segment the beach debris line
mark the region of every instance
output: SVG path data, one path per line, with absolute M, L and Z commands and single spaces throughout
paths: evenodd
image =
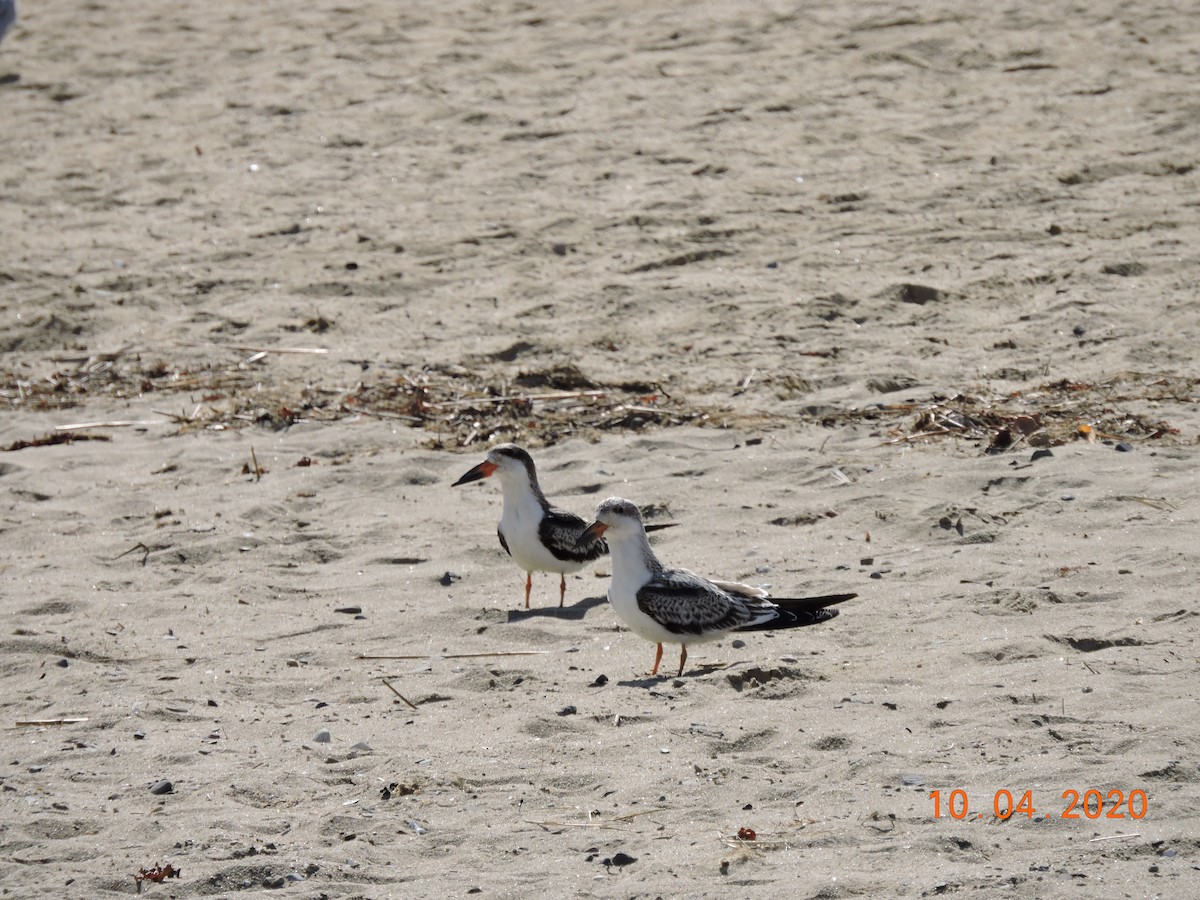
M 1127 370 L 1093 382 L 1065 379 L 993 393 L 989 384 L 964 385 L 958 393 L 849 407 L 826 406 L 818 409 L 753 405 L 751 387 L 772 382 L 772 373 L 755 370 L 741 380 L 733 394 L 710 391 L 702 397 L 686 397 L 647 380 L 603 381 L 567 362 L 513 374 L 510 367 L 443 365 L 374 367 L 372 379 L 356 380 L 364 371 L 356 365 L 351 379 L 324 348 L 271 348 L 212 345 L 204 361 L 174 361 L 127 351 L 49 361 L 67 366 L 35 375 L 30 366 L 0 367 L 0 409 L 49 412 L 80 408 L 93 399 L 185 395 L 189 407 L 180 413 L 154 410 L 179 433 L 257 426 L 280 430 L 302 421 L 331 421 L 358 416 L 399 420 L 429 433 L 430 447 L 464 447 L 503 438 L 534 448 L 605 431 L 637 431 L 690 425 L 754 429 L 801 422 L 830 428 L 877 423 L 877 435 L 898 444 L 952 437 L 981 441 L 1003 453 L 1006 441 L 1038 447 L 1079 439 L 1112 441 L 1179 440 L 1179 431 L 1164 418 L 1173 403 L 1189 408 L 1198 400 L 1200 377 Z M 271 363 L 287 358 L 313 360 L 302 376 Z
M 1171 401 L 1190 406 L 1196 402 L 1200 379 L 1148 373 L 1122 372 L 1100 382 L 1076 382 L 1064 379 L 991 397 L 962 393 L 951 396 L 934 396 L 930 401 L 868 406 L 844 415 L 851 418 L 858 411 L 863 419 L 878 418 L 882 424 L 877 434 L 892 445 L 950 437 L 986 442 L 985 453 L 1000 454 L 1026 446 L 1043 448 L 1080 440 L 1125 444 L 1132 440 L 1178 440 L 1180 429 L 1138 408 L 1157 409 Z

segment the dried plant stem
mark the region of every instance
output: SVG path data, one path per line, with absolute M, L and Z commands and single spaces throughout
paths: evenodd
M 381 680 L 384 685 L 401 700 L 411 708 L 418 711 L 418 707 L 398 691 L 389 681 L 387 677 L 382 677 Z
M 445 659 L 470 658 L 503 657 L 538 655 L 544 655 L 550 652 L 541 650 L 524 650 L 520 651 L 513 651 L 447 654 L 430 653 L 411 655 L 374 655 L 360 654 L 355 658 L 361 660 L 414 660 L 440 658 Z

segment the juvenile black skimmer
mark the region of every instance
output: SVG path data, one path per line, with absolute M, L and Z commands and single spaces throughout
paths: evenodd
M 528 452 L 512 443 L 492 447 L 484 461 L 471 469 L 455 482 L 456 486 L 496 475 L 499 479 L 503 494 L 503 509 L 498 528 L 498 535 L 501 546 L 527 574 L 525 589 L 525 607 L 529 608 L 533 571 L 560 573 L 560 608 L 565 598 L 565 574 L 577 572 L 586 564 L 608 553 L 608 547 L 603 539 L 581 539 L 588 522 L 570 512 L 551 505 L 540 488 L 534 463 Z
M 716 640 L 733 631 L 772 630 L 807 626 L 834 618 L 839 610 L 826 608 L 857 596 L 854 592 L 806 598 L 769 598 L 765 590 L 734 582 L 709 581 L 689 571 L 664 567 L 651 549 L 638 507 L 624 498 L 608 498 L 597 507 L 595 521 L 582 532 L 579 545 L 585 547 L 604 536 L 612 552 L 612 578 L 607 597 L 619 618 L 640 636 L 658 645 L 652 675 L 657 674 L 665 643 L 681 644 L 679 675 L 683 674 L 688 644 Z

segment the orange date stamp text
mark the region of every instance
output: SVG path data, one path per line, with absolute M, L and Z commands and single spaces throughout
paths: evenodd
M 1061 792 L 1062 803 L 1056 805 L 1047 816 L 1065 819 L 1112 820 L 1143 819 L 1148 813 L 1148 798 L 1145 790 L 1137 789 L 1127 792 L 1117 789 L 1105 791 L 1093 788 L 1081 791 L 1070 789 Z M 1032 789 L 1018 795 L 1006 788 L 995 790 L 992 796 L 991 813 L 1003 822 L 1014 816 L 1023 815 L 1032 820 L 1039 813 L 1034 804 Z M 933 802 L 933 818 L 949 817 L 958 820 L 983 817 L 984 813 L 973 809 L 966 790 L 954 789 L 945 794 L 939 790 L 930 791 L 929 797 Z

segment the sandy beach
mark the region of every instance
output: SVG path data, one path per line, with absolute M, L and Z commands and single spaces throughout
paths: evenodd
M 79 4 L 23 2 L 0 53 L 0 895 L 7 897 L 455 897 L 1183 897 L 1200 866 L 1200 733 L 1196 594 L 1200 194 L 1197 20 L 1177 4 L 750 3 L 549 3 Z M 857 592 L 832 621 L 795 631 L 753 632 L 690 648 L 684 674 L 618 621 L 607 601 L 608 559 L 569 577 L 561 610 L 557 575 L 536 574 L 526 611 L 523 574 L 495 540 L 502 495 L 493 480 L 451 488 L 496 443 L 526 446 L 551 500 L 587 518 L 606 496 L 627 496 L 669 529 L 652 536 L 663 562 L 788 595 Z

